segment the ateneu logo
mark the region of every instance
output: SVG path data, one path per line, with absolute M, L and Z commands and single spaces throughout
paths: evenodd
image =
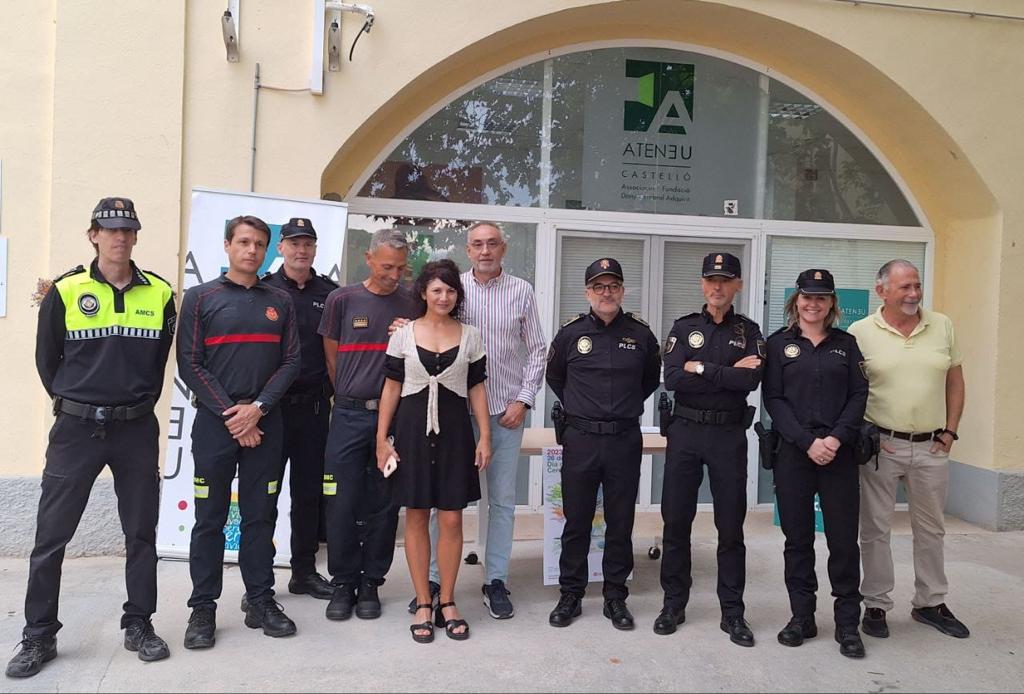
M 637 79 L 637 97 L 635 101 L 627 100 L 624 104 L 623 128 L 627 131 L 682 135 L 686 135 L 693 124 L 694 65 L 626 59 L 625 64 L 626 77 Z

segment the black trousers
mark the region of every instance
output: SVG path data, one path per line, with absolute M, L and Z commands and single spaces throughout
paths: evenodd
M 328 552 L 328 569 L 334 584 L 355 583 L 365 579 L 381 585 L 393 562 L 399 508 L 392 503 L 387 481 L 376 466 L 376 444 L 377 412 L 336 407 L 332 412 L 324 470 L 323 491 L 326 504 Z
M 31 555 L 25 607 L 25 637 L 53 637 L 62 626 L 58 619 L 58 604 L 65 547 L 75 534 L 95 481 L 105 464 L 111 468 L 118 505 L 118 514 L 125 537 L 127 601 L 123 605 L 122 628 L 134 618 L 148 619 L 157 609 L 156 552 L 155 543 L 160 491 L 159 448 L 159 425 L 155 416 L 150 414 L 131 421 L 117 421 L 106 424 L 104 438 L 92 438 L 97 426 L 95 422 L 88 422 L 61 412 L 57 416 L 50 433 L 42 479 L 34 548 Z
M 720 425 L 702 424 L 676 417 L 669 427 L 661 510 L 664 522 L 664 531 L 661 579 L 665 606 L 686 607 L 692 585 L 691 560 L 691 530 L 696 511 L 698 494 L 703 478 L 703 467 L 707 466 L 713 501 L 714 519 L 718 534 L 717 560 L 718 568 L 717 592 L 723 616 L 729 617 L 744 615 L 743 593 L 745 585 L 745 549 L 743 527 L 747 506 L 746 490 L 747 476 L 747 443 L 744 429 L 739 425 Z
M 859 471 L 848 446 L 841 447 L 834 461 L 826 466 L 815 465 L 796 445 L 783 441 L 774 472 L 776 496 L 781 525 L 785 538 L 785 578 L 793 617 L 813 617 L 816 607 L 817 578 L 815 568 L 814 494 L 819 494 L 829 555 L 827 568 L 834 599 L 834 616 L 837 627 L 857 627 L 860 616 L 860 554 L 858 542 L 859 514 Z
M 280 406 L 283 420 L 283 440 L 278 477 L 280 490 L 287 465 L 289 478 L 291 569 L 294 577 L 302 578 L 316 572 L 316 555 L 319 548 L 318 533 L 321 513 L 324 460 L 330 413 L 330 402 L 325 396 L 311 401 L 291 404 L 282 402 Z
M 195 508 L 196 520 L 191 535 L 189 561 L 193 588 L 188 607 L 214 606 L 222 591 L 225 539 L 224 530 L 230 506 L 233 480 L 238 469 L 238 507 L 240 518 L 239 566 L 248 601 L 254 604 L 273 597 L 273 563 L 275 552 L 273 541 L 279 486 L 278 479 L 283 429 L 280 408 L 275 408 L 260 420 L 259 427 L 264 433 L 260 445 L 255 448 L 243 448 L 232 437 L 220 416 L 201 405 L 197 411 L 192 430 L 192 451 L 194 463 Z
M 561 481 L 565 523 L 561 537 L 560 574 L 559 581 L 562 593 L 582 597 L 587 589 L 589 572 L 588 561 L 598 490 L 603 488 L 603 505 L 606 528 L 602 567 L 604 576 L 603 595 L 606 600 L 627 598 L 629 592 L 625 582 L 634 567 L 632 538 L 642 453 L 642 435 L 640 426 L 612 435 L 588 434 L 568 426 L 563 437 Z

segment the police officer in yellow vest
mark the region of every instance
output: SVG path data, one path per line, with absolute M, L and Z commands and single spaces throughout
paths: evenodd
M 88 268 L 80 266 L 56 279 L 40 306 L 36 350 L 37 369 L 46 392 L 53 398 L 54 423 L 50 434 L 42 480 L 34 548 L 31 555 L 22 645 L 5 670 L 8 677 L 31 677 L 57 655 L 55 635 L 62 625 L 58 620 L 58 601 L 64 548 L 74 535 L 97 476 L 106 464 L 111 468 L 121 524 L 125 534 L 127 598 L 121 619 L 125 648 L 144 661 L 160 660 L 170 655 L 165 641 L 155 634 L 150 620 L 157 607 L 155 540 L 160 486 L 159 427 L 153 408 L 160 394 L 177 316 L 170 284 L 151 272 L 141 270 L 130 260 L 140 224 L 131 199 L 103 198 L 94 209 L 88 235 L 97 255 Z

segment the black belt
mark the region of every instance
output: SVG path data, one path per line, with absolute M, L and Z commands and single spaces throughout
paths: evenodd
M 914 433 L 894 431 L 879 427 L 878 428 L 879 433 L 884 436 L 895 438 L 912 442 L 920 442 L 932 440 L 936 432 L 926 433 Z
M 365 400 L 336 395 L 334 399 L 334 403 L 336 407 L 340 407 L 346 409 L 375 411 L 379 409 L 379 399 Z
M 705 410 L 699 410 L 683 406 L 676 404 L 673 411 L 674 415 L 697 423 L 717 425 L 736 424 L 742 423 L 745 414 L 745 410 L 727 411 Z
M 305 392 L 287 395 L 282 398 L 282 402 L 290 405 L 307 404 L 321 399 L 325 397 L 324 388 L 317 388 Z
M 134 405 L 110 406 L 96 406 L 77 402 L 56 396 L 53 406 L 54 413 L 61 412 L 86 420 L 94 421 L 101 425 L 111 421 L 125 421 L 137 419 L 152 412 L 155 404 L 154 400 L 150 399 Z
M 633 429 L 638 426 L 638 419 L 600 420 L 591 420 L 576 416 L 566 415 L 566 423 L 576 429 L 585 433 L 608 435 L 616 434 Z

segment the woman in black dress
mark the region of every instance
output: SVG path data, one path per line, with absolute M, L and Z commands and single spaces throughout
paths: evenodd
M 405 550 L 416 594 L 417 610 L 411 630 L 414 641 L 426 643 L 433 640 L 432 608 L 429 581 L 430 542 L 428 528 L 431 508 L 437 508 L 440 531 L 437 553 L 440 576 L 440 603 L 433 620 L 452 639 L 463 640 L 469 637 L 469 626 L 460 616 L 453 599 L 463 545 L 462 510 L 471 502 L 480 499 L 479 475 L 491 458 L 489 421 L 485 389 L 485 358 L 481 334 L 473 327 L 459 322 L 464 296 L 457 265 L 449 259 L 427 263 L 414 284 L 414 292 L 420 299 L 421 316 L 397 330 L 389 340 L 385 369 L 386 378 L 381 397 L 377 433 L 377 466 L 384 472 L 391 455 L 398 463 L 392 478 L 393 503 L 406 507 Z M 480 432 L 479 443 L 475 443 L 467 400 L 471 405 Z

